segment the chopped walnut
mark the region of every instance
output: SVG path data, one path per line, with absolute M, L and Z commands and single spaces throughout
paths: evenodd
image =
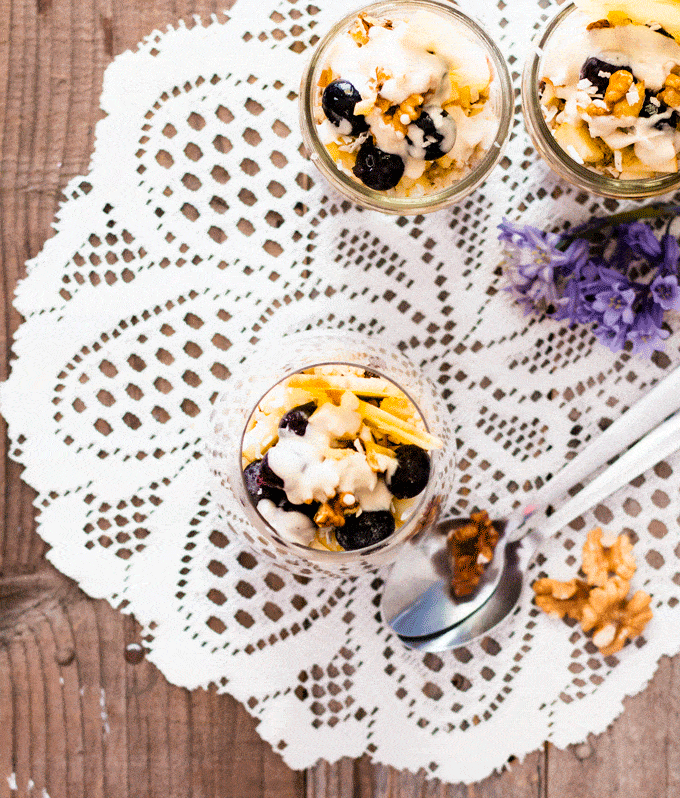
M 581 622 L 583 631 L 593 631 L 593 641 L 602 654 L 606 656 L 621 650 L 627 641 L 641 634 L 653 614 L 650 608 L 651 596 L 642 590 L 638 591 L 627 601 L 630 582 L 615 575 L 601 587 L 596 587 L 591 590 L 588 602 L 583 608 Z
M 342 527 L 345 523 L 345 515 L 355 512 L 358 508 L 358 502 L 353 494 L 344 492 L 334 497 L 327 502 L 321 503 L 314 517 L 314 521 L 318 527 Z
M 635 572 L 636 568 L 635 558 L 632 552 L 633 546 L 626 534 L 613 538 L 604 536 L 601 527 L 596 527 L 589 532 L 582 551 L 582 569 L 585 574 L 589 585 L 604 586 L 610 572 L 624 579 L 630 580 Z
M 604 99 L 605 103 L 609 104 L 613 104 L 624 98 L 630 88 L 633 84 L 633 76 L 629 70 L 617 70 L 610 77 L 607 88 L 605 92 Z
M 462 597 L 470 594 L 477 586 L 487 566 L 493 558 L 494 550 L 498 542 L 499 534 L 485 511 L 472 514 L 469 522 L 450 531 L 447 536 L 447 546 L 451 567 L 451 590 L 456 597 Z
M 676 109 L 680 108 L 680 76 L 672 72 L 667 77 L 664 83 L 664 89 L 657 94 L 657 98 L 665 103 L 670 107 Z
M 318 82 L 318 86 L 321 90 L 325 88 L 333 81 L 333 73 L 331 67 L 327 67 L 322 70 Z
M 561 582 L 555 579 L 543 578 L 535 581 L 533 586 L 536 604 L 549 615 L 560 618 L 567 616 L 580 621 L 583 606 L 587 600 L 590 588 L 583 580 L 575 578 L 567 582 Z
M 633 85 L 624 97 L 614 104 L 612 112 L 615 117 L 638 117 L 644 103 L 645 97 L 645 88 L 643 80 Z
M 609 28 L 613 27 L 611 22 L 606 19 L 602 19 L 589 23 L 585 29 L 589 31 L 595 29 Z
M 628 600 L 630 580 L 635 571 L 635 563 L 630 542 L 625 534 L 610 540 L 604 539 L 600 527 L 590 531 L 583 549 L 583 570 L 586 574 L 587 582 L 577 578 L 564 582 L 547 578 L 536 580 L 533 585 L 536 604 L 547 613 L 562 618 L 566 616 L 579 621 L 584 632 L 592 632 L 592 640 L 604 656 L 620 651 L 628 640 L 641 634 L 653 614 L 650 608 L 651 596 L 642 590 L 638 591 Z

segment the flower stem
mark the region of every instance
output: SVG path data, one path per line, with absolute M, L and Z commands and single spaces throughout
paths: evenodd
M 570 243 L 577 238 L 593 240 L 596 232 L 604 227 L 627 223 L 643 219 L 661 218 L 668 215 L 673 216 L 680 213 L 680 205 L 653 204 L 644 207 L 618 213 L 611 216 L 594 218 L 585 223 L 563 233 L 557 248 L 564 251 Z

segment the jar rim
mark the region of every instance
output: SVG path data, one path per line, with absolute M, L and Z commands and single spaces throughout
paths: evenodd
M 381 0 L 374 3 L 359 7 L 336 22 L 318 43 L 302 77 L 300 92 L 300 121 L 304 142 L 315 165 L 328 181 L 347 198 L 367 208 L 388 213 L 401 214 L 425 213 L 447 207 L 468 195 L 485 180 L 500 159 L 510 131 L 513 106 L 512 84 L 505 59 L 495 42 L 478 22 L 453 5 L 437 0 Z M 387 196 L 382 192 L 369 188 L 340 171 L 327 149 L 318 137 L 313 114 L 313 94 L 316 88 L 316 72 L 332 41 L 354 21 L 359 13 L 377 13 L 396 10 L 401 14 L 410 7 L 427 9 L 451 17 L 473 35 L 484 47 L 493 64 L 500 102 L 498 128 L 493 141 L 482 158 L 465 177 L 444 189 L 425 196 L 416 198 Z

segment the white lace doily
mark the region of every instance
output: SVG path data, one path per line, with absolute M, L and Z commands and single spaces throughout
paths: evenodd
M 530 575 L 574 576 L 585 530 L 597 523 L 632 535 L 639 567 L 632 585 L 652 592 L 655 616 L 642 637 L 605 661 L 578 628 L 537 614 L 527 594 L 510 623 L 484 642 L 435 656 L 406 651 L 380 620 L 380 576 L 343 582 L 298 579 L 253 556 L 218 514 L 211 498 L 202 441 L 215 395 L 228 389 L 245 347 L 269 331 L 312 315 L 327 327 L 347 327 L 395 341 L 437 384 L 456 424 L 457 479 L 450 505 L 461 515 L 478 505 L 500 517 L 680 361 L 678 330 L 652 362 L 608 352 L 585 330 L 571 331 L 552 320 L 528 321 L 500 289 L 496 226 L 503 216 L 546 227 L 610 212 L 617 205 L 571 189 L 537 162 L 518 113 L 505 157 L 487 184 L 457 207 L 425 217 L 395 218 L 358 210 L 332 192 L 303 157 L 297 119 L 298 79 L 313 42 L 350 5 L 329 0 L 236 4 L 232 19 L 154 33 L 137 48 L 118 57 L 107 70 L 90 176 L 71 182 L 51 238 L 17 289 L 16 306 L 26 319 L 16 334 L 12 375 L 2 388 L 2 410 L 10 425 L 11 455 L 25 467 L 24 478 L 38 491 L 39 533 L 52 546 L 48 557 L 92 596 L 103 597 L 141 620 L 150 658 L 172 682 L 192 688 L 213 683 L 237 697 L 259 721 L 258 730 L 293 768 L 368 752 L 378 761 L 454 782 L 479 780 L 514 755 L 521 757 L 548 739 L 560 747 L 602 730 L 622 711 L 622 698 L 643 688 L 661 656 L 680 649 L 677 456 L 657 466 L 543 546 Z M 485 23 L 508 57 L 516 84 L 531 33 L 556 9 L 548 0 L 485 4 Z

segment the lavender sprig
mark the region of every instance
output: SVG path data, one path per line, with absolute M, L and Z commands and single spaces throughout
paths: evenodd
M 504 221 L 499 226 L 499 239 L 504 245 L 505 255 L 503 266 L 507 280 L 506 289 L 523 308 L 525 313 L 543 314 L 570 324 L 592 324 L 597 339 L 616 353 L 627 346 L 632 352 L 648 356 L 662 348 L 669 333 L 663 326 L 665 311 L 680 310 L 680 287 L 678 279 L 680 248 L 677 239 L 667 232 L 659 238 L 639 218 L 655 218 L 680 212 L 680 206 L 650 206 L 604 219 L 594 219 L 564 234 L 558 235 Z M 611 235 L 603 235 L 602 227 L 612 227 Z

